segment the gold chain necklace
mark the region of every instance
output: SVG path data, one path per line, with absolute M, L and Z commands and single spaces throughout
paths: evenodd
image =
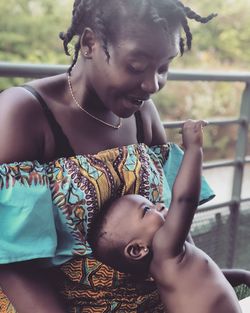
M 73 91 L 70 75 L 68 74 L 67 76 L 68 84 L 71 96 L 75 103 L 81 110 L 92 118 L 98 121 L 104 125 L 110 127 L 114 129 L 119 129 L 121 127 L 122 123 L 122 119 L 120 118 L 119 117 L 119 121 L 118 125 L 113 125 L 104 121 L 93 115 L 83 108 L 79 103 L 75 97 Z

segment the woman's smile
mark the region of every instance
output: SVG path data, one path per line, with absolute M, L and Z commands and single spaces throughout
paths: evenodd
M 124 97 L 125 101 L 124 105 L 128 110 L 129 108 L 137 110 L 143 106 L 144 102 L 144 101 L 149 99 L 149 97 L 146 99 L 137 98 L 132 96 L 126 96 Z

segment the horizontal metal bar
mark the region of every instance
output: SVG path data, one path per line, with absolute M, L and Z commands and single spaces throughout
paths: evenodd
M 4 62 L 0 62 L 0 77 L 26 77 L 30 78 L 37 77 L 42 77 L 54 75 L 66 72 L 69 66 L 67 65 L 36 64 L 24 63 L 22 64 L 18 63 Z M 217 72 L 185 71 L 173 70 L 169 72 L 169 80 L 182 81 L 208 81 L 241 82 L 250 82 L 250 72 Z
M 203 169 L 205 170 L 214 168 L 218 168 L 231 166 L 235 166 L 239 164 L 239 161 L 235 160 L 228 160 L 226 161 L 219 161 L 211 162 L 207 163 L 209 162 L 203 164 Z
M 169 80 L 175 80 L 194 81 L 213 81 L 240 82 L 238 81 L 245 82 L 250 82 L 250 72 L 218 72 L 212 71 L 208 72 L 196 71 L 187 71 L 173 70 L 175 71 L 170 71 L 168 77 Z
M 250 198 L 241 198 L 243 199 L 236 200 L 232 200 L 225 202 L 223 202 L 211 205 L 207 205 L 203 207 L 199 207 L 197 211 L 197 213 L 202 213 L 226 207 L 230 207 L 232 205 L 236 203 L 241 203 L 250 202 Z
M 240 202 L 242 203 L 246 202 L 250 202 L 250 198 L 244 198 L 243 200 L 242 198 Z
M 225 126 L 231 124 L 241 124 L 246 122 L 245 119 L 241 118 L 242 119 L 236 118 L 238 119 L 222 119 L 224 120 L 215 119 L 207 120 L 208 124 L 208 126 Z M 164 128 L 168 129 L 181 128 L 183 125 L 185 121 L 180 121 L 176 122 L 176 121 L 171 122 L 167 121 L 168 122 L 163 122 L 163 124 Z
M 227 207 L 228 207 L 235 203 L 235 201 L 234 200 L 230 200 L 232 201 L 222 202 L 217 204 L 204 206 L 205 207 L 199 207 L 197 211 L 197 213 L 202 213 L 216 209 Z
M 203 169 L 207 169 L 223 167 L 234 166 L 240 166 L 245 164 L 250 163 L 250 157 L 245 157 L 245 159 L 238 159 L 222 161 L 206 162 L 203 165 Z
M 62 65 L 37 64 L 24 64 L 14 63 L 4 62 L 0 62 L 0 76 L 5 77 L 14 77 L 35 78 L 41 78 L 43 77 L 55 75 L 63 73 L 67 71 L 68 66 Z

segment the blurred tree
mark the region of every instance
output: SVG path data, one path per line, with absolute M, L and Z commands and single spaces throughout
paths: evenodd
M 204 25 L 191 21 L 190 25 L 193 35 L 193 46 L 191 52 L 186 52 L 183 57 L 177 58 L 170 67 L 174 69 L 190 69 L 224 71 L 250 71 L 250 57 L 249 51 L 250 33 L 249 22 L 250 0 L 212 0 L 186 0 L 184 4 L 191 7 L 203 16 L 212 13 L 218 13 L 218 16 L 208 24 Z M 183 120 L 187 118 L 222 118 L 238 116 L 240 107 L 241 95 L 245 84 L 198 82 L 168 82 L 167 87 L 154 97 L 154 99 L 163 120 Z M 206 157 L 219 158 L 231 157 L 234 156 L 234 149 L 236 140 L 237 128 L 233 127 L 229 129 L 223 128 L 209 128 L 206 132 L 206 145 L 209 151 L 206 152 Z M 173 140 L 176 140 L 176 134 L 173 135 Z
M 68 63 L 69 61 L 64 55 L 62 48 L 61 42 L 58 38 L 58 33 L 66 28 L 69 24 L 73 0 L 9 0 L 0 2 L 0 59 L 6 61 L 10 61 L 56 63 Z M 249 22 L 250 0 L 201 0 L 183 0 L 184 4 L 189 6 L 202 15 L 206 15 L 212 12 L 219 13 L 218 17 L 206 25 L 202 25 L 191 21 L 191 28 L 194 36 L 192 52 L 185 55 L 174 62 L 174 66 L 178 68 L 198 68 L 211 69 L 211 66 L 220 67 L 242 69 L 249 69 L 250 55 L 248 52 L 250 33 Z
M 0 60 L 3 61 L 26 63 L 44 63 L 55 64 L 62 63 L 66 64 L 70 62 L 69 58 L 65 56 L 63 49 L 62 43 L 58 36 L 59 32 L 65 30 L 71 18 L 70 14 L 72 3 L 68 0 L 8 0 L 8 6 L 5 1 L 0 1 Z M 22 83 L 26 80 L 18 78 L 7 78 L 0 81 L 0 90 L 12 85 L 17 85 Z
M 191 27 L 193 35 L 193 45 L 192 52 L 188 54 L 179 61 L 177 67 L 186 67 L 211 69 L 211 66 L 218 67 L 225 67 L 225 69 L 233 68 L 239 70 L 250 70 L 250 54 L 247 52 L 249 48 L 250 31 L 249 24 L 250 0 L 212 0 L 214 1 L 206 0 L 186 0 L 185 3 L 188 7 L 189 5 L 202 15 L 206 15 L 212 12 L 214 13 L 218 13 L 218 16 L 211 22 L 203 26 L 195 22 L 191 22 Z
M 66 12 L 70 12 L 71 1 L 60 0 L 8 0 L 8 6 L 5 1 L 0 2 L 0 27 L 1 31 L 0 36 L 0 59 L 6 61 L 13 61 L 37 63 L 66 63 L 67 61 L 62 50 L 62 46 L 61 42 L 58 38 L 58 33 L 65 28 L 69 22 L 70 14 L 66 14 Z

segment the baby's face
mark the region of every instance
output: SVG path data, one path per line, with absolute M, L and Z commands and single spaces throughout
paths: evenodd
M 153 238 L 156 232 L 164 223 L 167 214 L 167 210 L 163 204 L 159 203 L 155 205 L 145 198 L 141 196 L 137 195 L 126 195 L 118 200 L 113 206 L 108 217 L 108 222 L 107 226 L 111 232 L 113 232 L 114 236 L 117 236 L 126 241 L 137 239 L 142 239 L 147 242 L 150 247 Z

